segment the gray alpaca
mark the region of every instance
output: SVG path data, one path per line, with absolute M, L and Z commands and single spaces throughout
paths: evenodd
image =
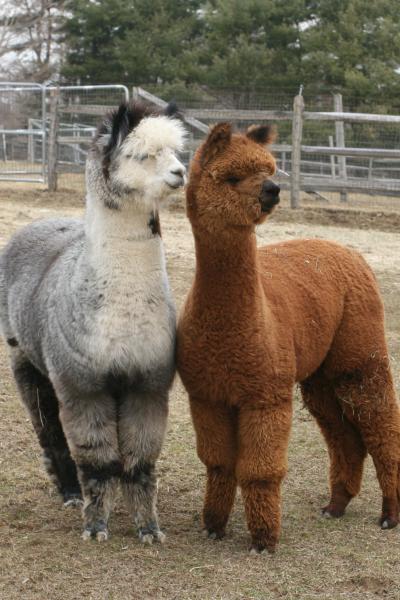
M 83 220 L 57 219 L 34 222 L 17 233 L 8 244 L 0 258 L 0 318 L 2 333 L 9 345 L 13 373 L 44 452 L 45 463 L 66 504 L 75 504 L 83 496 L 84 540 L 94 537 L 101 541 L 108 538 L 108 522 L 117 481 L 121 482 L 124 496 L 143 542 L 164 541 L 157 520 L 155 462 L 161 450 L 168 412 L 168 392 L 174 377 L 175 311 L 168 284 L 158 218 L 158 204 L 184 183 L 185 168 L 174 154 L 183 148 L 184 132 L 181 123 L 170 114 L 160 115 L 138 105 L 121 105 L 100 127 L 90 152 L 86 166 L 87 195 L 86 212 Z

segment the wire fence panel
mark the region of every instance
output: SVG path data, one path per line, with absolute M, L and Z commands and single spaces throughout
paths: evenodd
M 231 121 L 236 129 L 243 131 L 251 125 L 277 123 L 278 137 L 272 148 L 277 160 L 278 171 L 275 178 L 283 189 L 292 192 L 296 184 L 297 205 L 311 201 L 352 202 L 361 197 L 364 205 L 373 204 L 377 198 L 392 197 L 393 206 L 400 207 L 400 117 L 372 114 L 372 106 L 363 112 L 353 99 L 331 94 L 304 96 L 300 115 L 294 113 L 294 97 L 288 92 L 279 93 L 221 89 L 217 90 L 202 90 L 200 98 L 174 95 L 189 131 L 188 147 L 182 157 L 187 165 L 212 124 L 222 121 Z M 32 84 L 0 84 L 0 179 L 47 182 L 47 158 L 51 153 L 48 145 L 50 117 L 50 98 L 55 88 Z M 63 86 L 59 87 L 57 146 L 57 169 L 60 186 L 83 189 L 84 181 L 83 176 L 87 153 L 98 124 L 107 112 L 130 98 L 128 89 L 121 85 L 97 86 Z M 141 100 L 163 109 L 170 98 L 157 96 L 151 90 L 135 87 L 132 91 L 132 98 Z M 297 133 L 300 137 L 294 146 L 295 123 L 300 119 L 301 123 Z M 357 105 L 357 112 L 350 111 Z
M 0 82 L 0 180 L 8 180 L 45 183 L 46 173 L 46 132 L 45 128 L 46 114 L 45 90 L 43 85 L 31 83 L 14 83 Z
M 129 91 L 124 85 L 102 85 L 98 86 L 59 86 L 59 102 L 58 157 L 57 168 L 62 185 L 69 187 L 81 187 L 83 183 L 83 177 L 87 153 L 99 123 L 105 114 L 118 106 L 121 102 L 129 100 Z M 48 98 L 53 88 L 48 86 L 46 92 Z

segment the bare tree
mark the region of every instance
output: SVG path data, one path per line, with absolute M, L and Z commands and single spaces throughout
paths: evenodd
M 45 0 L 5 0 L 0 9 L 0 79 L 9 78 L 15 80 L 32 80 L 43 82 L 57 78 L 62 51 L 62 39 L 61 30 L 65 14 L 66 0 L 55 1 Z

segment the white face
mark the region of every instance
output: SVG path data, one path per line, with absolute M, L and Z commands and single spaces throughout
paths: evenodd
M 183 148 L 185 131 L 179 121 L 163 116 L 157 116 L 144 118 L 135 129 L 128 135 L 119 148 L 110 176 L 115 183 L 124 187 L 141 196 L 146 201 L 152 202 L 164 199 L 185 183 L 186 169 L 175 155 Z

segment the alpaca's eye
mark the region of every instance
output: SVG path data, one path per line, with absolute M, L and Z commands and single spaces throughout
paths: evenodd
M 232 176 L 226 179 L 227 183 L 231 184 L 229 185 L 234 185 L 240 182 L 240 179 Z
M 139 161 L 141 161 L 141 162 L 149 158 L 149 155 L 148 154 L 144 154 L 140 156 L 139 157 Z

